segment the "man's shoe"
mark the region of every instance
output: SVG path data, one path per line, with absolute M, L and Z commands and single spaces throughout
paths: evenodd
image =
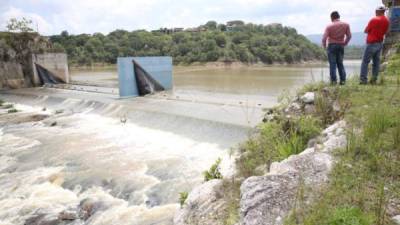
M 340 81 L 340 83 L 338 83 L 342 86 L 346 84 L 346 82 L 344 81 Z

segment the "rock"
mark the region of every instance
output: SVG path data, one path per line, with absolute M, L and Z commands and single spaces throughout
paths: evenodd
M 258 225 L 265 224 L 263 225 L 282 224 L 282 217 L 285 217 L 295 204 L 294 200 L 296 195 L 299 178 L 296 173 L 286 173 L 288 174 L 276 175 L 271 175 L 259 177 L 252 177 L 245 180 L 241 187 L 241 200 L 240 204 L 241 224 L 244 225 Z
M 268 167 L 266 164 L 265 165 L 261 165 L 259 166 L 255 169 L 255 173 L 258 174 L 263 175 L 267 173 L 269 168 Z
M 395 224 L 400 225 L 400 215 L 396 215 L 398 216 L 394 216 L 392 219 Z
M 78 219 L 78 215 L 76 211 L 72 211 L 65 210 L 63 211 L 58 215 L 58 219 L 61 220 L 74 220 Z
M 301 97 L 301 101 L 306 104 L 313 104 L 315 100 L 315 93 L 313 92 L 308 92 Z
M 305 105 L 304 109 L 304 113 L 307 115 L 311 115 L 316 113 L 317 112 L 316 110 L 316 106 L 312 104 L 308 104 L 306 105 Z
M 39 214 L 27 219 L 24 224 L 28 225 L 59 225 L 61 221 L 55 216 L 48 215 L 44 214 Z
M 302 184 L 308 190 L 304 197 L 307 202 L 314 197 L 313 192 L 327 182 L 329 173 L 333 167 L 334 161 L 332 154 L 332 150 L 346 146 L 346 137 L 344 133 L 345 122 L 339 122 L 326 129 L 323 133 L 325 136 L 323 145 L 316 144 L 312 147 L 307 149 L 298 155 L 294 155 L 283 161 L 272 163 L 269 173 L 263 176 L 247 178 L 241 185 L 240 220 L 242 225 L 281 225 L 284 221 L 291 211 L 296 201 L 298 191 Z
M 339 148 L 345 148 L 347 145 L 347 139 L 346 135 L 343 134 L 339 136 L 333 135 L 331 135 L 329 139 L 323 143 L 324 147 L 322 151 L 325 152 L 331 152 Z
M 313 185 L 324 182 L 328 179 L 328 173 L 332 167 L 333 158 L 329 154 L 323 153 L 316 153 L 312 151 L 309 151 L 314 149 L 310 149 L 309 148 L 305 154 L 296 155 L 292 156 L 285 160 L 279 163 L 272 163 L 270 170 L 270 174 L 276 174 L 295 173 L 303 177 L 307 184 L 311 184 Z
M 92 199 L 85 199 L 81 201 L 79 205 L 79 212 L 78 214 L 81 219 L 85 220 L 89 219 L 92 215 L 101 208 L 102 208 L 102 206 L 101 202 L 98 202 Z
M 320 143 L 319 142 L 319 139 L 317 138 L 312 138 L 314 139 L 310 139 L 307 144 L 307 147 L 310 148 L 314 148 L 316 144 Z
M 222 188 L 223 182 L 222 180 L 212 180 L 197 187 L 191 192 L 186 200 L 185 204 L 182 209 L 178 210 L 174 218 L 174 225 L 205 224 L 219 224 L 218 219 L 224 215 L 226 205 L 223 198 Z
M 287 114 L 296 115 L 301 114 L 301 105 L 297 102 L 293 102 L 285 109 L 285 113 Z

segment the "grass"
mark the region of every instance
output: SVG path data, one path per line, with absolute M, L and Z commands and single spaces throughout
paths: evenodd
M 2 105 L 6 102 L 4 100 L 0 99 L 0 106 L 4 106 Z
M 332 171 L 328 185 L 318 194 L 315 202 L 301 205 L 303 214 L 293 213 L 287 220 L 285 224 L 290 225 L 298 224 L 309 225 L 319 224 L 324 225 L 348 224 L 361 225 L 389 225 L 394 224 L 390 217 L 400 213 L 400 206 L 389 203 L 395 202 L 400 203 L 400 89 L 399 82 L 400 70 L 395 73 L 386 73 L 379 85 L 359 86 L 357 80 L 350 81 L 346 86 L 336 88 L 336 96 L 341 106 L 346 105 L 347 109 L 343 115 L 349 125 L 348 132 L 348 144 L 346 148 L 337 150 L 337 162 Z M 389 64 L 392 71 L 400 65 L 400 60 L 397 64 Z M 330 120 L 330 118 L 323 118 L 323 120 Z
M 273 162 L 285 159 L 292 155 L 301 153 L 302 151 L 306 149 L 308 141 L 316 136 L 321 132 L 323 125 L 320 119 L 310 116 L 302 116 L 298 117 L 288 118 L 284 117 L 277 120 L 259 125 L 258 130 L 258 134 L 252 137 L 240 147 L 240 156 L 236 163 L 238 170 L 239 176 L 246 177 L 257 175 L 263 175 L 258 173 L 257 168 L 264 165 L 268 168 Z

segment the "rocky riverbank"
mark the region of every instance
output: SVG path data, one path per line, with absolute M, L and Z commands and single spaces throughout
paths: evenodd
M 286 159 L 259 166 L 254 170 L 263 176 L 251 176 L 247 178 L 239 176 L 240 171 L 233 177 L 222 180 L 214 180 L 207 182 L 193 190 L 189 195 L 183 207 L 176 215 L 174 221 L 176 225 L 193 224 L 226 224 L 221 220 L 227 212 L 229 203 L 224 192 L 229 188 L 230 183 L 227 179 L 236 179 L 241 183 L 240 192 L 240 224 L 246 225 L 271 224 L 283 224 L 284 219 L 291 213 L 296 204 L 300 189 L 314 189 L 318 189 L 327 182 L 329 173 L 334 163 L 333 150 L 346 147 L 346 140 L 345 129 L 347 124 L 343 121 L 339 121 L 325 129 L 320 135 L 308 140 L 307 149 L 301 149 L 300 154 L 295 154 Z M 319 112 L 321 97 L 326 103 L 326 112 L 331 117 L 340 118 L 341 106 L 335 100 L 331 89 L 325 88 L 322 95 L 317 97 L 318 93 L 314 92 L 308 92 L 301 95 L 285 106 L 268 111 L 265 118 L 265 124 L 278 120 L 283 120 L 287 123 L 293 123 L 297 118 L 305 116 L 316 116 Z M 307 194 L 307 199 L 313 199 L 312 194 Z M 314 193 L 311 190 L 306 193 Z

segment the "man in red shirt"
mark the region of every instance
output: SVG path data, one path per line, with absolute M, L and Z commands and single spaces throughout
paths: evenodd
M 323 47 L 327 49 L 328 58 L 330 66 L 330 77 L 332 85 L 337 83 L 336 68 L 338 68 L 340 79 L 340 84 L 344 85 L 346 81 L 346 72 L 343 64 L 344 52 L 344 47 L 348 44 L 352 37 L 349 24 L 344 22 L 340 21 L 340 17 L 339 12 L 335 11 L 331 13 L 331 17 L 332 23 L 328 25 L 326 29 L 323 37 L 322 42 Z
M 364 52 L 361 69 L 360 78 L 360 84 L 367 84 L 368 80 L 368 68 L 371 58 L 373 62 L 372 77 L 370 81 L 374 85 L 376 82 L 379 74 L 380 64 L 380 58 L 383 46 L 384 35 L 385 36 L 389 29 L 389 25 L 390 23 L 388 19 L 385 15 L 386 8 L 383 6 L 381 6 L 376 9 L 376 16 L 369 21 L 368 25 L 365 30 L 365 33 L 367 33 L 367 46 Z

